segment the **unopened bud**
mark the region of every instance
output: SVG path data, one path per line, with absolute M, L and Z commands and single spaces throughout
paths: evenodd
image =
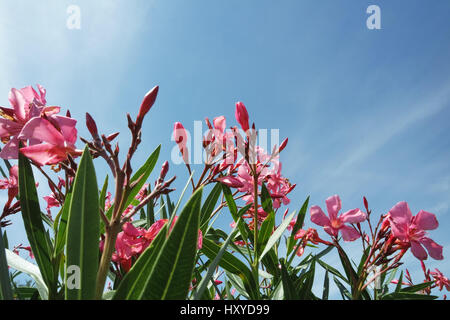
M 242 182 L 238 179 L 234 177 L 230 176 L 226 176 L 224 177 L 220 177 L 215 180 L 218 181 L 227 186 L 233 188 L 241 188 L 244 186 Z
M 89 131 L 94 139 L 98 138 L 98 130 L 96 124 L 96 123 L 89 113 L 86 113 L 86 125 Z
M 110 142 L 116 138 L 119 134 L 119 132 L 115 132 L 117 133 L 114 133 L 108 136 L 107 137 L 106 139 Z
M 288 138 L 286 138 L 281 144 L 279 148 L 279 152 L 282 152 L 286 146 L 288 142 Z
M 159 88 L 160 87 L 156 86 L 148 92 L 145 96 L 141 104 L 138 115 L 136 119 L 136 123 L 138 127 L 140 127 L 142 123 L 145 116 L 151 108 L 153 105 L 156 99 L 158 92 Z
M 162 166 L 161 172 L 160 173 L 159 180 L 162 182 L 167 174 L 167 173 L 169 169 L 169 165 L 168 161 L 165 161 Z

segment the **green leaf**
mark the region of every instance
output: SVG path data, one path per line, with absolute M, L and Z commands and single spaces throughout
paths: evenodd
M 228 207 L 233 219 L 236 224 L 239 231 L 244 241 L 248 241 L 250 237 L 249 236 L 251 233 L 246 223 L 243 221 L 238 222 L 240 217 L 250 208 L 252 204 L 250 204 L 242 208 L 238 211 L 237 206 L 233 198 L 233 196 L 229 187 L 223 184 L 219 184 L 222 186 L 223 193 L 227 203 Z
M 400 292 L 402 284 L 403 278 L 403 271 L 401 271 L 400 277 L 397 284 L 395 289 L 395 293 L 396 293 Z
M 423 294 L 419 294 L 406 292 L 395 292 L 386 295 L 382 297 L 382 300 L 434 300 L 438 298 L 437 296 Z
M 262 251 L 262 248 L 264 248 L 274 229 L 275 225 L 275 214 L 272 210 L 270 212 L 261 225 L 260 232 L 259 230 L 258 237 L 258 245 L 259 251 Z
M 156 164 L 159 156 L 161 145 L 159 145 L 146 161 L 135 173 L 131 178 L 129 183 L 131 184 L 136 183 L 134 187 L 128 192 L 126 200 L 123 204 L 123 208 L 126 208 L 133 201 L 140 190 L 143 186 L 150 175 Z M 108 210 L 106 214 L 107 218 L 111 218 L 114 207 L 114 203 Z
M 230 273 L 237 275 L 242 281 L 248 296 L 252 299 L 257 299 L 258 295 L 257 290 L 258 285 L 257 284 L 250 269 L 240 260 L 227 251 L 225 251 L 218 265 Z M 219 252 L 221 247 L 205 237 L 203 240 L 203 244 L 202 251 L 209 259 L 213 260 L 217 256 Z
M 262 183 L 261 192 L 261 205 L 264 211 L 269 214 L 269 213 L 273 211 L 273 205 L 271 196 L 264 183 Z
M 294 212 L 285 219 L 283 221 L 278 227 L 272 234 L 267 242 L 266 246 L 261 254 L 260 259 L 262 259 L 265 255 L 276 243 L 280 238 L 289 225 L 289 224 L 293 218 L 296 213 Z
M 201 298 L 205 290 L 215 271 L 215 270 L 219 263 L 228 246 L 230 243 L 234 238 L 238 230 L 236 227 L 229 235 L 225 242 L 223 244 L 218 253 L 210 265 L 206 273 L 203 277 L 198 286 L 193 299 L 197 300 Z
M 52 253 L 51 243 L 43 224 L 33 172 L 28 159 L 23 154 L 19 152 L 19 196 L 23 220 L 27 236 L 36 261 L 42 274 L 43 279 L 52 292 L 56 285 L 54 272 L 51 259 Z
M 312 292 L 312 288 L 314 280 L 315 272 L 315 265 L 316 259 L 313 259 L 309 269 L 307 273 L 305 273 L 305 279 L 303 285 L 300 290 L 299 295 L 300 293 L 300 299 L 304 300 L 309 298 L 309 299 L 313 298 L 314 300 L 314 296 Z
M 186 299 L 193 273 L 196 259 L 198 234 L 200 219 L 200 210 L 202 191 L 202 187 L 193 194 L 184 207 L 175 223 L 172 231 L 159 252 L 150 274 L 146 280 L 144 289 L 139 291 L 135 290 L 134 295 L 139 299 L 162 300 L 175 300 Z
M 61 213 L 56 236 L 56 243 L 54 253 L 54 257 L 55 257 L 62 252 L 63 252 L 65 244 L 66 244 L 66 231 L 69 213 L 69 208 L 70 206 L 72 193 L 70 191 L 66 196 L 64 204 L 61 210 Z
M 216 205 L 222 191 L 221 185 L 220 183 L 216 183 L 206 199 L 202 207 L 201 219 L 201 223 L 200 224 L 202 228 L 207 224 Z M 204 229 L 201 230 L 204 231 Z
M 147 221 L 147 227 L 149 228 L 155 221 L 154 202 L 152 198 L 147 204 L 147 213 L 146 217 Z M 148 190 L 148 194 L 152 193 L 151 192 L 151 185 L 149 184 Z
M 231 214 L 232 214 L 234 220 L 236 217 L 236 222 L 238 218 L 237 216 L 237 212 L 238 212 L 236 204 L 233 198 L 232 192 L 231 191 L 229 187 L 223 184 L 221 184 L 224 195 Z
M 360 263 L 359 263 L 357 272 L 358 276 L 361 276 L 361 272 L 362 274 L 364 264 L 367 259 L 368 256 L 370 252 L 370 246 L 368 246 L 365 250 L 361 258 Z
M 48 289 L 42 278 L 42 276 L 38 266 L 35 265 L 9 250 L 6 250 L 6 257 L 8 265 L 12 268 L 16 270 L 24 273 L 30 276 L 35 281 L 37 289 L 42 300 L 48 300 Z
M 167 215 L 166 205 L 164 200 L 163 197 L 160 197 L 160 207 L 162 211 L 162 219 L 168 219 L 168 213 Z
M 337 286 L 340 292 L 343 299 L 345 300 L 347 298 L 349 300 L 353 299 L 350 293 L 340 281 L 335 277 L 333 277 L 333 279 Z
M 349 284 L 348 280 L 336 269 L 329 265 L 320 259 L 316 261 L 328 272 L 329 272 L 338 277 L 342 280 Z
M 436 282 L 434 281 L 430 281 L 428 282 L 406 287 L 402 289 L 401 288 L 401 292 L 412 293 L 416 293 L 425 289 L 431 286 Z
M 1 230 L 1 226 L 0 228 L 0 300 L 11 300 L 13 299 L 13 295 L 10 281 L 9 274 L 8 266 L 5 253 L 5 247 Z
M 235 274 L 227 271 L 226 269 L 225 271 L 227 277 L 238 292 L 247 299 L 251 299 L 248 294 L 248 292 L 245 288 L 244 282 L 243 282 L 242 278 Z
M 324 285 L 322 297 L 322 300 L 328 300 L 329 294 L 329 272 L 330 271 L 326 270 L 324 281 Z
M 157 162 L 160 153 L 161 145 L 159 145 L 149 157 L 146 161 L 135 173 L 130 180 L 130 184 L 134 183 L 138 181 L 128 195 L 126 202 L 125 200 L 124 209 L 134 200 L 136 196 L 143 186 L 153 170 Z
M 283 262 L 281 265 L 281 277 L 283 286 L 284 298 L 286 300 L 298 300 L 299 298 L 297 291 L 294 285 L 295 279 L 295 277 L 292 277 L 288 272 Z
M 84 299 L 82 300 L 94 299 L 96 288 L 96 279 L 99 261 L 99 230 L 100 224 L 98 188 L 95 170 L 89 150 L 88 146 L 86 146 L 80 161 L 74 181 L 72 195 L 69 210 L 66 238 L 67 247 L 66 252 L 67 257 L 65 266 L 66 274 L 66 288 L 65 293 L 66 299 L 73 300 Z M 79 286 L 73 285 L 74 277 L 79 276 L 79 282 L 75 281 Z
M 296 242 L 295 240 L 295 236 L 300 229 L 302 228 L 307 211 L 308 206 L 310 197 L 309 198 L 309 195 L 303 204 L 297 217 L 297 219 L 294 225 L 290 236 L 288 242 L 288 254 L 291 253 L 294 247 Z

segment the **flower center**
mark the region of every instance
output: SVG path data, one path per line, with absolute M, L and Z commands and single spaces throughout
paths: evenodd
M 342 225 L 342 222 L 338 219 L 333 219 L 331 222 L 331 226 L 335 229 L 339 229 Z
M 426 233 L 425 231 L 418 229 L 417 229 L 414 227 L 410 227 L 408 231 L 408 235 L 410 240 L 417 241 L 424 237 Z

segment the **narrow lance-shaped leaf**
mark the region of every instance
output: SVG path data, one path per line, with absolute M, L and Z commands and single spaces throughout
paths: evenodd
M 299 230 L 303 227 L 304 220 L 306 215 L 309 202 L 309 195 L 301 207 L 301 208 L 297 217 L 297 219 L 294 225 L 290 236 L 288 242 L 288 254 L 291 253 L 294 247 L 296 242 L 295 240 L 295 236 Z
M 67 229 L 66 290 L 66 299 L 75 300 L 81 299 L 86 300 L 95 298 L 96 281 L 99 259 L 99 230 L 100 222 L 98 189 L 95 171 L 90 153 L 88 147 L 86 146 L 80 161 L 74 182 L 72 196 L 70 204 Z
M 28 159 L 19 152 L 19 196 L 23 220 L 27 236 L 36 261 L 42 274 L 42 276 L 50 291 L 52 292 L 56 285 L 55 280 L 51 257 L 52 257 L 52 251 L 50 239 L 49 239 L 43 224 L 33 172 Z
M 173 299 L 177 300 L 186 298 L 194 269 L 197 250 L 198 231 L 200 222 L 200 210 L 202 191 L 202 187 L 193 194 L 184 207 L 170 232 L 168 237 L 164 242 L 160 250 L 154 250 L 139 258 L 136 266 L 131 269 L 127 277 L 131 277 L 131 281 L 126 282 L 127 289 L 122 289 L 122 284 L 113 299 L 119 299 L 123 298 L 130 299 L 140 299 L 160 300 Z M 143 271 L 143 274 L 136 274 Z M 157 254 L 156 259 L 153 254 Z M 144 265 L 148 269 L 143 269 Z
M 325 274 L 324 281 L 324 285 L 322 297 L 322 300 L 328 300 L 329 294 L 329 273 L 327 269 Z
M 201 220 L 201 227 L 203 227 L 208 222 L 213 211 L 219 198 L 222 191 L 221 185 L 220 183 L 216 183 L 208 196 L 205 201 L 202 207 Z
M 0 229 L 0 300 L 12 300 L 13 298 L 12 290 L 10 282 L 8 266 L 5 253 L 5 247 L 1 230 L 1 226 Z
M 56 241 L 54 253 L 54 257 L 55 257 L 63 251 L 66 241 L 66 234 L 69 211 L 69 207 L 71 202 L 71 197 L 72 195 L 70 191 L 66 196 L 64 204 L 61 210 L 61 213 L 56 236 Z
M 295 214 L 295 212 L 294 212 L 287 217 L 283 221 L 278 227 L 272 234 L 267 242 L 267 243 L 260 257 L 261 260 L 267 252 L 272 248 L 280 238 L 289 225 Z
M 35 265 L 16 254 L 9 250 L 6 250 L 6 259 L 9 266 L 14 269 L 29 275 L 35 282 L 37 289 L 42 300 L 48 300 L 48 289 L 45 284 L 38 266 Z
M 236 227 L 229 235 L 216 256 L 210 265 L 208 269 L 206 274 L 203 277 L 199 284 L 194 296 L 194 300 L 197 300 L 201 298 L 205 289 L 206 289 L 208 283 L 211 279 L 215 270 L 219 263 L 230 242 L 233 240 L 238 230 Z
M 252 299 L 258 299 L 257 284 L 250 269 L 240 260 L 229 252 L 225 251 L 218 265 L 230 273 L 234 274 L 239 277 L 242 281 L 248 296 Z M 203 240 L 203 244 L 202 251 L 209 259 L 213 260 L 218 254 L 221 248 L 221 246 L 206 238 Z
M 197 250 L 198 232 L 200 225 L 200 213 L 201 200 L 203 188 L 199 188 L 191 197 L 186 204 L 175 223 L 173 229 L 170 233 L 168 238 L 158 255 L 149 282 L 149 286 L 145 288 L 143 295 L 144 299 L 162 300 L 185 299 L 188 292 L 195 264 Z

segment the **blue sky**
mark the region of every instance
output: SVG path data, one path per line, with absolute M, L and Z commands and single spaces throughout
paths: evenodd
M 78 128 L 81 136 L 88 136 L 84 123 L 84 112 L 89 111 L 105 133 L 121 132 L 119 139 L 123 150 L 129 141 L 125 113 L 136 114 L 143 96 L 154 85 L 160 85 L 159 98 L 144 122 L 143 142 L 135 160 L 136 167 L 158 144 L 162 143 L 161 162 L 169 158 L 173 145 L 171 134 L 174 121 L 181 121 L 188 129 L 193 127 L 193 121 L 223 115 L 233 124 L 234 102 L 243 100 L 258 128 L 280 128 L 280 138 L 289 137 L 289 144 L 282 156 L 284 175 L 298 185 L 292 194 L 291 211 L 300 207 L 306 196 L 311 195 L 311 203 L 323 206 L 326 198 L 334 193 L 341 196 L 344 210 L 363 206 L 361 197 L 366 196 L 375 214 L 385 213 L 399 201 L 407 200 L 414 214 L 422 209 L 436 213 L 441 227 L 430 234 L 433 239 L 444 246 L 444 257 L 450 257 L 450 239 L 446 230 L 449 226 L 450 148 L 449 130 L 450 107 L 450 1 L 323 0 L 319 1 L 247 1 L 167 0 L 163 1 L 49 0 L 41 2 L 2 0 L 0 4 L 0 104 L 7 106 L 9 89 L 39 83 L 47 88 L 48 103 L 70 109 L 73 117 L 80 120 Z M 381 30 L 368 30 L 366 9 L 371 3 L 381 7 Z M 68 5 L 78 5 L 81 10 L 81 30 L 66 29 Z M 8 231 L 12 244 L 23 240 L 19 217 Z M 417 282 L 422 280 L 418 262 L 408 252 L 406 260 Z M 176 185 L 180 189 L 187 177 L 184 167 L 171 165 L 171 172 L 180 178 Z M 436 267 L 450 276 L 450 265 L 444 261 L 428 261 L 429 267 Z M 41 195 L 46 195 L 46 187 L 41 183 Z M 356 245 L 349 245 L 349 250 L 357 250 Z M 105 170 L 98 177 L 103 180 Z

